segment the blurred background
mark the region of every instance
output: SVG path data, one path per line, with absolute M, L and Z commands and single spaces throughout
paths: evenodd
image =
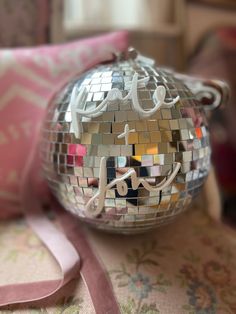
M 96 0 L 0 0 L 0 47 L 12 47 L 31 46 L 43 44 L 64 42 L 115 30 L 125 29 L 129 31 L 130 44 L 144 54 L 155 59 L 158 65 L 164 65 L 183 72 L 198 76 L 223 79 L 227 81 L 232 89 L 229 103 L 226 109 L 217 111 L 212 115 L 210 124 L 212 136 L 213 160 L 222 194 L 222 198 L 224 210 L 224 218 L 231 226 L 236 226 L 236 89 L 236 0 L 230 0 Z

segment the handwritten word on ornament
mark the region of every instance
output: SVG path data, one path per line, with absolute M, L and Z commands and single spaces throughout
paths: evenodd
M 172 101 L 167 103 L 165 102 L 166 92 L 166 88 L 163 86 L 158 86 L 154 92 L 153 97 L 154 106 L 152 109 L 146 110 L 143 109 L 139 102 L 137 90 L 138 90 L 138 87 L 143 87 L 148 82 L 150 78 L 146 77 L 138 80 L 138 75 L 139 74 L 135 73 L 132 80 L 130 84 L 130 89 L 128 93 L 125 97 L 122 97 L 122 93 L 120 89 L 114 88 L 109 91 L 106 97 L 96 108 L 89 110 L 83 110 L 88 94 L 88 91 L 84 85 L 77 95 L 77 88 L 76 86 L 73 88 L 69 106 L 71 110 L 72 125 L 76 138 L 80 138 L 81 130 L 82 129 L 81 120 L 82 117 L 88 117 L 92 118 L 97 117 L 103 114 L 102 109 L 108 106 L 116 101 L 123 102 L 127 100 L 131 100 L 132 105 L 132 109 L 138 113 L 141 118 L 146 118 L 152 115 L 163 106 L 169 108 L 170 108 L 179 101 L 179 96 L 175 97 Z
M 146 118 L 152 115 L 163 106 L 169 108 L 170 108 L 179 101 L 179 96 L 175 97 L 172 101 L 167 103 L 165 102 L 166 92 L 166 88 L 163 86 L 158 86 L 154 92 L 153 97 L 154 108 L 145 111 L 140 104 L 139 101 L 137 92 L 139 87 L 143 87 L 149 80 L 149 76 L 138 80 L 138 74 L 135 73 L 131 82 L 130 83 L 130 89 L 128 93 L 125 97 L 122 96 L 122 92 L 116 88 L 111 89 L 107 94 L 106 98 L 95 108 L 90 110 L 83 110 L 88 94 L 86 87 L 83 87 L 77 94 L 77 86 L 74 87 L 72 93 L 69 106 L 71 109 L 72 127 L 75 134 L 76 138 L 80 138 L 82 129 L 81 118 L 84 117 L 88 117 L 92 118 L 97 117 L 103 114 L 105 107 L 117 101 L 121 103 L 131 99 L 132 109 L 139 114 L 141 118 Z M 147 190 L 151 192 L 158 192 L 169 186 L 176 176 L 182 164 L 176 161 L 173 165 L 173 169 L 172 173 L 158 184 L 154 186 L 150 185 L 144 178 L 139 178 L 133 168 L 131 168 L 125 173 L 111 181 L 108 185 L 107 182 L 106 157 L 102 157 L 100 162 L 99 183 L 98 191 L 90 198 L 85 207 L 85 214 L 88 216 L 95 217 L 101 213 L 104 207 L 106 192 L 107 191 L 116 185 L 117 186 L 117 190 L 120 196 L 125 196 L 128 192 L 128 186 L 125 180 L 130 177 L 131 179 L 131 186 L 133 190 L 137 190 L 140 185 L 141 185 Z M 120 138 L 124 138 L 126 146 L 128 143 L 128 138 L 130 133 L 136 130 L 130 130 L 128 124 L 125 124 L 124 132 L 117 136 Z M 97 206 L 92 205 L 98 198 L 98 202 Z
M 128 186 L 125 180 L 130 177 L 131 179 L 131 186 L 133 190 L 137 190 L 140 185 L 141 185 L 147 190 L 151 192 L 158 192 L 171 184 L 178 172 L 181 166 L 181 163 L 177 162 L 174 163 L 174 167 L 173 171 L 168 178 L 164 178 L 160 183 L 154 186 L 150 185 L 144 178 L 139 178 L 133 168 L 131 168 L 124 174 L 119 177 L 114 179 L 108 185 L 107 182 L 106 157 L 102 157 L 100 164 L 99 183 L 99 187 L 97 192 L 87 203 L 85 207 L 86 211 L 85 214 L 92 217 L 96 216 L 102 212 L 104 205 L 105 200 L 106 192 L 107 191 L 116 185 L 118 193 L 122 196 L 125 196 L 128 192 Z M 98 198 L 98 203 L 96 207 L 92 206 L 93 202 Z

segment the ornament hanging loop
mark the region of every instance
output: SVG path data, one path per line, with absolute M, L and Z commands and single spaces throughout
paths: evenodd
M 127 61 L 131 61 L 139 62 L 139 63 L 151 66 L 155 66 L 155 60 L 151 58 L 141 55 L 135 48 L 131 47 L 129 47 L 126 51 L 117 53 L 114 53 L 114 59 L 116 62 Z

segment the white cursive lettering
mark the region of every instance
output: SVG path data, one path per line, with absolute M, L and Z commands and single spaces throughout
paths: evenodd
M 128 145 L 129 133 L 131 133 L 135 132 L 135 129 L 131 129 L 130 131 L 129 126 L 128 124 L 125 124 L 124 130 L 125 131 L 116 137 L 120 139 L 123 138 L 125 138 L 125 144 Z
M 105 99 L 95 108 L 87 111 L 83 109 L 87 98 L 88 92 L 85 86 L 84 86 L 77 95 L 77 88 L 75 85 L 72 92 L 69 106 L 71 109 L 72 125 L 76 138 L 80 138 L 81 128 L 82 128 L 81 121 L 81 116 L 88 117 L 97 117 L 103 114 L 102 109 L 109 105 L 112 102 L 117 100 L 122 101 L 131 100 L 132 109 L 138 113 L 142 118 L 149 117 L 155 113 L 162 106 L 166 106 L 169 108 L 175 104 L 179 100 L 179 96 L 175 97 L 172 101 L 167 103 L 165 102 L 166 90 L 165 86 L 158 86 L 154 92 L 153 97 L 154 107 L 148 110 L 144 110 L 140 104 L 138 98 L 138 92 L 137 94 L 138 87 L 143 87 L 149 81 L 149 77 L 141 78 L 143 79 L 138 80 L 138 73 L 135 73 L 131 82 L 130 83 L 130 89 L 127 95 L 123 98 L 121 90 L 114 88 L 109 91 Z
M 110 189 L 116 185 L 118 193 L 122 196 L 126 195 L 128 192 L 128 188 L 127 184 L 124 179 L 131 178 L 131 186 L 133 190 L 137 190 L 140 184 L 147 190 L 151 192 L 158 192 L 169 186 L 176 176 L 181 166 L 181 163 L 177 162 L 174 163 L 174 167 L 173 171 L 168 178 L 163 179 L 158 185 L 152 186 L 143 178 L 138 178 L 136 173 L 134 169 L 130 168 L 126 173 L 117 178 L 113 180 L 108 184 L 107 183 L 106 158 L 102 156 L 100 165 L 99 182 L 99 187 L 97 192 L 87 203 L 85 207 L 86 211 L 85 214 L 90 217 L 95 217 L 102 212 L 104 206 L 106 191 Z M 96 207 L 91 205 L 98 198 L 98 204 Z

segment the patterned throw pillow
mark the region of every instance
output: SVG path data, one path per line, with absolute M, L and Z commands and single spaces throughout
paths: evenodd
M 54 46 L 41 46 L 36 48 L 4 49 L 0 50 L 0 123 L 0 201 L 1 205 L 0 218 L 4 218 L 19 212 L 20 198 L 20 193 L 22 178 L 22 174 L 31 150 L 34 144 L 37 140 L 38 128 L 43 116 L 48 102 L 53 93 L 66 81 L 72 76 L 87 69 L 95 64 L 112 58 L 112 53 L 124 50 L 127 46 L 127 32 L 117 32 L 92 38 Z M 36 160 L 34 169 L 38 170 L 37 162 Z

